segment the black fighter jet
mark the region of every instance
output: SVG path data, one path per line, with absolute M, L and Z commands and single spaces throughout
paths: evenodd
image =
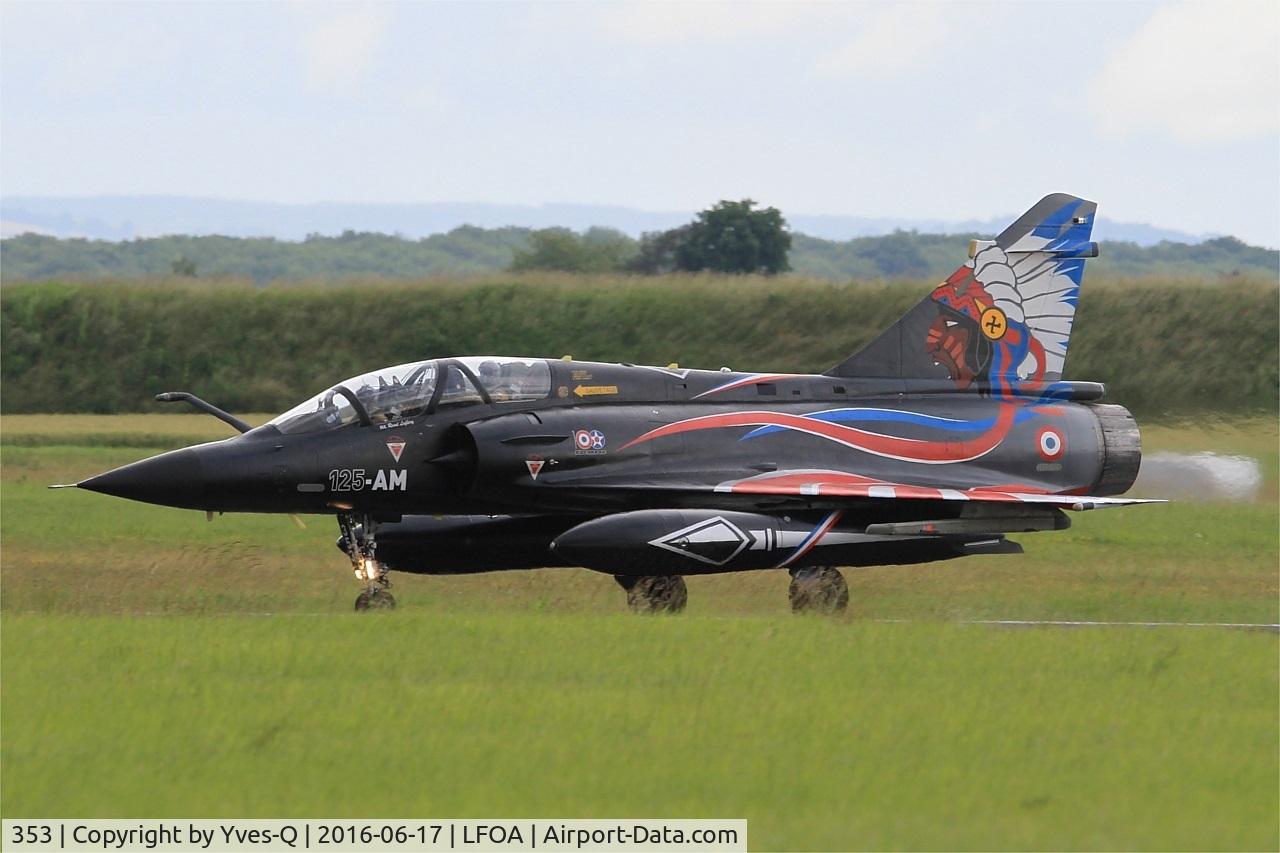
M 1096 204 L 1066 194 L 1048 195 L 992 241 L 972 241 L 968 261 L 877 339 L 821 375 L 758 373 L 492 356 L 437 358 L 390 367 L 342 381 L 256 429 L 186 392 L 160 394 L 159 400 L 187 400 L 244 434 L 148 458 L 76 484 L 80 488 L 162 505 L 217 512 L 334 514 L 361 591 L 356 609 L 393 607 L 388 571 L 445 574 L 577 565 L 615 576 L 636 611 L 677 611 L 687 602 L 683 575 L 770 569 L 787 570 L 793 609 L 842 610 L 849 593 L 837 566 L 912 564 L 971 555 L 1021 552 L 1006 534 L 1067 528 L 1068 511 L 1142 502 L 1118 497 L 1133 484 L 1141 458 L 1138 428 L 1127 409 L 1102 403 L 1102 385 L 1061 380 L 1085 262 L 1098 254 L 1091 236 Z

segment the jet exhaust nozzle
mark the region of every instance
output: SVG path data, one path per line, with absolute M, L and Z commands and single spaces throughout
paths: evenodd
M 1089 407 L 1097 421 L 1101 467 L 1097 479 L 1090 492 L 1100 496 L 1123 495 L 1135 482 L 1141 465 L 1141 435 L 1136 421 L 1128 410 L 1121 406 L 1112 404 L 1094 404 Z

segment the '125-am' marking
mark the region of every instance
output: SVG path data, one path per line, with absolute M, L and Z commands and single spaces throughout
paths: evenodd
M 374 477 L 366 477 L 366 469 L 331 469 L 328 474 L 329 487 L 331 491 L 360 491 L 366 488 L 376 491 L 407 490 L 407 470 L 377 470 Z

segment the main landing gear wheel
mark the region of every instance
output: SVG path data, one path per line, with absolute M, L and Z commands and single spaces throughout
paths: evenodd
M 792 571 L 789 589 L 789 599 L 793 613 L 810 613 L 831 614 L 845 611 L 849 602 L 849 592 L 847 584 L 841 573 L 832 566 L 798 569 Z
M 688 596 L 687 587 L 682 576 L 675 575 L 671 576 L 614 577 L 616 581 L 626 590 L 628 607 L 632 612 L 649 614 L 664 613 L 677 613 L 683 611 L 687 604 Z
M 385 588 L 378 586 L 371 586 L 357 596 L 354 606 L 354 611 L 377 610 L 392 610 L 397 606 L 394 596 Z

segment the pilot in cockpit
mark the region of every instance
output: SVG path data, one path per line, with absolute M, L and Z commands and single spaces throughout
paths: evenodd
M 483 362 L 479 365 L 478 374 L 480 382 L 493 401 L 503 401 L 509 399 L 509 393 L 502 380 L 500 367 L 497 362 L 489 360 Z

